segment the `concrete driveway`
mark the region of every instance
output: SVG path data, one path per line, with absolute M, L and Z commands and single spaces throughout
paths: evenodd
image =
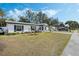
M 62 56 L 79 56 L 79 33 L 76 32 L 78 31 L 74 31 L 74 32 L 71 37 L 69 42 L 64 50 L 62 54 Z

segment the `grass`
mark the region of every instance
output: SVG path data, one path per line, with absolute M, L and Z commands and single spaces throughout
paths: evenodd
M 77 29 L 78 34 L 79 33 L 79 29 Z
M 72 34 L 75 30 L 71 30 Z
M 10 36 L 6 35 L 1 35 L 0 38 L 0 55 L 16 55 L 14 56 L 18 55 L 21 56 L 19 55 L 28 56 L 47 56 L 56 55 L 54 56 L 59 55 L 61 55 L 62 52 L 67 43 L 70 38 L 71 35 L 69 34 L 56 33 L 52 33 L 48 32 L 49 33 L 37 33 L 36 35 L 30 34 L 25 34 L 11 35 Z

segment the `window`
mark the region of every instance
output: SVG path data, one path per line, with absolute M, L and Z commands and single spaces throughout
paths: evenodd
M 45 29 L 46 31 L 46 26 Z
M 39 30 L 43 30 L 43 26 L 39 26 Z
M 34 30 L 34 26 L 31 26 L 31 30 Z
M 15 33 L 17 31 L 23 31 L 24 27 L 19 25 L 14 25 L 14 29 Z
M 42 25 L 42 29 L 43 31 L 43 27 Z

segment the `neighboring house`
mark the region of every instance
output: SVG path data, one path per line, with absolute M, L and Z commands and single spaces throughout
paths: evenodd
M 57 31 L 57 27 L 53 26 L 50 26 L 50 30 L 53 31 Z
M 69 25 L 65 25 L 63 26 L 57 25 L 56 27 L 58 31 L 68 31 L 69 29 Z
M 30 32 L 34 31 L 47 32 L 48 30 L 48 25 L 44 23 L 39 24 L 29 23 L 20 22 L 12 21 L 6 21 L 6 26 L 7 28 L 9 33 L 18 32 Z
M 64 25 L 58 24 L 54 26 L 50 26 L 50 31 L 68 31 L 69 29 L 69 25 L 67 24 L 62 24 Z

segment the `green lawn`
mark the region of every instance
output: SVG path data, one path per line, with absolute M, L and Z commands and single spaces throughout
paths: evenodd
M 75 30 L 71 30 L 72 34 Z
M 48 56 L 55 55 L 61 55 L 62 52 L 67 43 L 70 38 L 71 35 L 69 34 L 56 33 L 52 33 L 48 32 L 49 33 L 37 33 L 36 35 L 28 34 L 24 34 L 10 35 L 1 35 L 0 38 L 0 55 L 25 55 L 29 56 L 28 55 L 33 56 L 35 56 L 33 55 L 38 56 L 36 55 L 41 56 L 39 55 L 43 56 L 50 55 Z
M 79 33 L 79 29 L 77 29 L 78 34 Z

